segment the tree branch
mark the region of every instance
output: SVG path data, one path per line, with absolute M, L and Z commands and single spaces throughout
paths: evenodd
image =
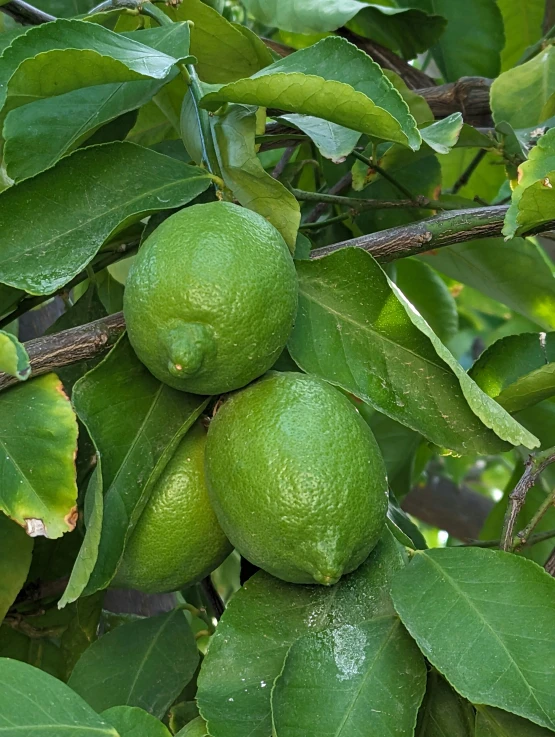
M 393 200 L 369 199 L 343 196 L 324 193 L 306 191 L 293 188 L 291 191 L 299 201 L 314 202 L 319 202 L 327 204 L 333 204 L 348 207 L 357 211 L 372 209 L 405 209 L 409 208 L 440 210 L 451 210 L 460 209 L 460 205 L 454 205 L 449 202 L 443 202 L 439 200 L 431 200 L 424 196 L 416 196 L 412 199 L 402 200 Z
M 309 258 L 317 259 L 346 247 L 356 247 L 363 248 L 379 261 L 384 263 L 447 246 L 479 238 L 500 236 L 507 206 L 494 206 L 448 212 L 404 226 L 392 228 L 313 250 Z M 25 345 L 31 361 L 31 376 L 37 376 L 94 357 L 108 350 L 125 328 L 123 313 L 117 313 L 101 320 L 55 334 L 28 341 Z M 0 391 L 17 383 L 17 379 L 0 372 Z M 544 224 L 532 232 L 542 232 L 552 230 L 555 226 L 555 220 Z
M 346 247 L 359 247 L 364 249 L 380 262 L 389 262 L 397 259 L 419 254 L 439 248 L 476 239 L 500 236 L 508 206 L 491 206 L 480 208 L 473 208 L 448 212 L 404 226 L 392 228 L 316 249 L 311 252 L 310 259 L 317 259 Z M 541 232 L 553 229 L 555 221 L 550 221 L 533 232 Z
M 35 377 L 97 356 L 107 351 L 115 342 L 125 328 L 123 313 L 120 312 L 88 324 L 32 340 L 25 343 L 25 347 L 29 356 L 31 367 L 31 376 Z M 18 379 L 0 372 L 0 391 L 18 383 Z
M 0 11 L 8 15 L 20 24 L 32 26 L 39 25 L 56 20 L 55 17 L 21 0 L 13 0 L 0 7 Z
M 501 549 L 508 552 L 515 550 L 514 535 L 514 529 L 520 512 L 526 500 L 527 493 L 535 484 L 539 476 L 551 463 L 555 462 L 555 448 L 550 448 L 535 456 L 530 455 L 525 465 L 525 471 L 509 497 L 509 502 L 505 516 L 501 541 Z M 525 543 L 534 528 L 553 501 L 555 490 L 540 508 L 530 524 L 518 536 L 521 542 Z
M 492 80 L 481 77 L 462 77 L 457 82 L 431 87 L 422 88 L 413 90 L 425 99 L 436 118 L 445 118 L 455 112 L 461 112 L 466 122 L 478 126 L 491 126 L 490 91 Z

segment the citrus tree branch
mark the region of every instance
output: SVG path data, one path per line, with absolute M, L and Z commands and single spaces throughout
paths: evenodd
M 31 375 L 35 377 L 100 355 L 108 350 L 114 344 L 125 328 L 123 313 L 120 312 L 85 325 L 38 338 L 25 343 L 25 347 L 29 356 L 31 368 Z M 18 379 L 0 372 L 0 391 L 18 383 Z
M 0 11 L 8 15 L 20 24 L 29 26 L 38 25 L 56 20 L 55 17 L 21 0 L 12 0 L 0 7 Z
M 358 247 L 364 249 L 380 262 L 388 262 L 404 257 L 416 255 L 439 248 L 477 239 L 500 236 L 508 206 L 491 206 L 487 207 L 451 211 L 404 226 L 395 227 L 316 249 L 311 252 L 311 259 L 320 258 L 344 247 Z M 533 232 L 551 231 L 555 225 L 555 221 L 549 221 Z
M 543 515 L 553 503 L 555 496 L 555 491 L 550 494 L 534 516 L 530 523 L 518 536 L 519 544 L 514 542 L 514 529 L 520 512 L 526 500 L 528 492 L 535 484 L 540 474 L 551 464 L 555 462 L 555 448 L 550 448 L 535 455 L 530 455 L 525 465 L 524 473 L 509 496 L 509 502 L 505 516 L 500 546 L 502 550 L 511 552 L 520 544 L 524 544 Z
M 448 212 L 404 226 L 392 228 L 313 250 L 310 255 L 311 259 L 317 259 L 346 247 L 361 247 L 382 263 L 471 240 L 500 235 L 507 206 L 494 206 Z M 101 320 L 69 330 L 30 341 L 25 344 L 31 363 L 31 376 L 37 376 L 93 357 L 106 351 L 123 331 L 125 326 L 122 312 Z M 13 377 L 0 373 L 0 391 L 18 382 Z M 543 232 L 555 229 L 555 220 L 544 224 L 533 232 Z

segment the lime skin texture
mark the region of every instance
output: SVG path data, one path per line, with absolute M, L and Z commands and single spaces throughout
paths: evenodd
M 284 348 L 292 328 L 297 309 L 298 285 L 293 259 L 280 233 L 261 215 L 225 201 L 190 206 L 169 217 L 145 240 L 129 273 L 124 298 L 124 312 L 130 341 L 138 357 L 155 377 L 172 387 L 196 394 L 212 395 L 230 391 L 246 385 L 270 368 Z
M 233 394 L 223 404 L 210 423 L 206 452 L 206 478 L 211 501 L 221 526 L 232 543 L 245 558 L 278 578 L 295 583 L 333 585 L 341 576 L 354 570 L 365 560 L 380 538 L 385 522 L 388 502 L 386 474 L 382 456 L 370 429 L 351 402 L 331 385 L 315 376 L 292 372 L 269 372 L 260 380 Z
M 218 523 L 209 501 L 205 480 L 204 463 L 206 440 L 206 430 L 199 420 L 186 434 L 153 488 L 149 501 L 141 515 L 126 547 L 125 552 L 112 586 L 137 589 L 149 593 L 159 593 L 176 591 L 202 579 L 219 566 L 232 551 L 232 547 Z

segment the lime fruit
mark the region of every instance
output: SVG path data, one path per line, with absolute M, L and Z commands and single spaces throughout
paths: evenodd
M 279 232 L 259 214 L 230 203 L 214 202 L 191 206 L 169 217 L 146 239 L 137 256 L 129 275 L 124 296 L 124 312 L 130 341 L 139 358 L 158 379 L 175 388 L 198 394 L 218 394 L 242 387 L 261 375 L 272 365 L 284 347 L 291 330 L 296 311 L 298 287 L 294 264 L 286 244 Z
M 178 590 L 203 578 L 220 565 L 233 549 L 220 527 L 210 504 L 205 482 L 204 463 L 206 431 L 198 421 L 183 439 L 158 480 L 129 540 L 121 563 L 112 585 L 117 587 L 138 589 L 149 593 L 160 593 Z
M 269 372 L 265 377 L 243 390 L 235 393 L 223 404 L 210 424 L 206 452 L 206 476 L 209 494 L 219 522 L 232 543 L 244 557 L 273 575 L 290 582 L 332 585 L 344 574 L 354 570 L 364 561 L 379 539 L 384 526 L 387 508 L 387 484 L 384 464 L 377 444 L 368 426 L 348 399 L 332 386 L 315 376 L 296 373 Z

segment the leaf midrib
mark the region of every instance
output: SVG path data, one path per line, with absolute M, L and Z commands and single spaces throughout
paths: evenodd
M 328 305 L 321 302 L 312 295 L 303 290 L 301 281 L 300 289 L 300 293 L 308 299 L 327 311 L 335 315 L 345 321 L 355 326 L 356 328 L 368 333 L 393 346 L 400 349 L 415 358 L 426 363 L 431 366 L 442 371 L 449 376 L 454 376 L 453 372 L 445 365 L 437 364 L 400 344 L 395 342 L 385 335 L 374 330 L 371 326 L 360 323 L 353 319 L 335 310 Z
M 510 651 L 495 629 L 491 625 L 478 608 L 453 578 L 430 555 L 421 554 L 424 559 L 428 561 L 431 565 L 438 570 L 442 578 L 451 585 L 453 589 L 457 592 L 470 609 L 474 611 L 487 630 L 492 634 L 494 639 L 505 653 L 510 663 L 513 665 L 525 686 L 527 691 L 539 708 L 546 719 L 548 723 L 552 724 L 552 721 L 538 700 L 534 691 L 522 672 L 518 664 L 514 659 Z
M 364 687 L 368 679 L 372 674 L 374 668 L 378 660 L 389 643 L 394 633 L 400 622 L 396 617 L 387 617 L 378 617 L 371 621 L 375 621 L 381 619 L 392 619 L 392 625 L 385 639 L 380 646 L 374 657 L 370 666 L 366 671 L 356 692 L 339 726 L 333 737 L 341 737 L 343 730 L 347 721 L 354 709 Z
M 210 179 L 205 175 L 200 176 L 188 177 L 182 177 L 178 180 L 174 180 L 170 182 L 166 182 L 160 187 L 141 194 L 129 200 L 124 203 L 102 211 L 101 213 L 85 221 L 81 221 L 77 226 L 56 235 L 48 241 L 39 241 L 34 249 L 30 248 L 6 258 L 6 256 L 0 260 L 0 264 L 5 264 L 14 261 L 20 261 L 22 255 L 34 255 L 36 251 L 41 251 L 46 247 L 50 246 L 57 241 L 64 239 L 76 232 L 87 229 L 91 224 L 115 212 L 122 211 L 126 213 L 125 218 L 138 214 L 142 211 L 135 211 L 127 212 L 127 208 L 147 197 L 161 193 L 168 189 L 177 187 L 185 182 L 189 183 L 198 180 L 206 180 Z M 137 144 L 130 144 L 136 147 Z M 108 233 L 103 240 L 110 234 Z
M 129 701 L 133 693 L 143 669 L 153 649 L 163 632 L 178 612 L 178 610 L 174 610 L 165 620 L 150 643 L 137 667 L 135 675 L 127 695 L 127 701 Z

